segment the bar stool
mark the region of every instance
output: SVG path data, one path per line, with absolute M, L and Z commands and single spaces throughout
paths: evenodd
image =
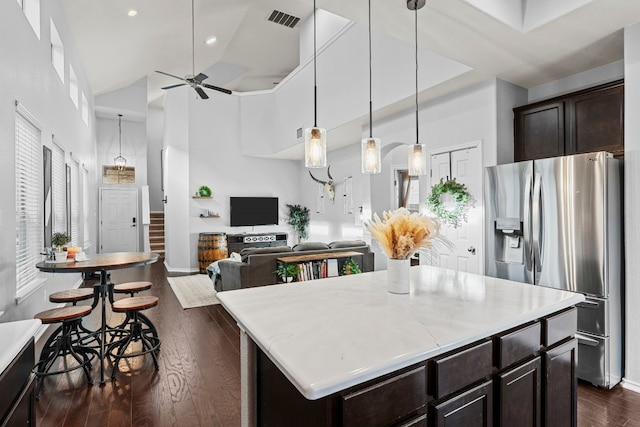
M 43 324 L 49 324 L 62 323 L 47 340 L 42 350 L 40 358 L 32 370 L 36 376 L 36 385 L 35 394 L 38 398 L 44 377 L 68 372 L 77 369 L 82 368 L 89 384 L 93 384 L 90 374 L 92 355 L 99 357 L 99 353 L 94 349 L 80 345 L 73 337 L 78 334 L 77 330 L 82 318 L 88 315 L 93 309 L 89 306 L 69 306 L 67 307 L 55 308 L 38 313 L 33 317 L 41 320 Z M 58 358 L 64 358 L 64 368 L 53 372 L 49 371 Z M 66 356 L 72 355 L 78 365 L 68 366 Z
M 78 288 L 52 293 L 49 297 L 49 301 L 53 303 L 61 303 L 66 304 L 70 303 L 74 306 L 76 306 L 78 302 L 90 299 L 97 301 L 99 296 L 94 288 Z M 90 331 L 80 321 L 76 330 L 77 336 L 76 342 L 84 346 L 88 345 L 93 341 L 97 341 L 97 345 L 93 348 L 98 348 L 100 343 L 99 334 L 95 331 Z M 95 307 L 95 303 L 92 307 Z
M 109 298 L 112 305 L 114 302 L 114 294 L 129 294 L 132 298 L 139 292 L 149 290 L 152 286 L 152 282 L 144 281 L 138 281 L 136 282 L 129 282 L 113 285 L 112 292 L 109 296 Z M 131 321 L 129 313 L 126 313 L 124 321 L 120 324 L 111 330 L 111 342 L 118 336 L 122 335 L 119 331 L 123 330 L 127 324 Z M 139 317 L 145 319 L 143 320 L 148 321 L 145 315 L 139 312 Z
M 107 351 L 114 359 L 113 362 L 112 379 L 115 378 L 119 363 L 122 358 L 129 358 L 144 355 L 150 353 L 152 357 L 156 370 L 159 369 L 156 355 L 159 349 L 161 342 L 158 336 L 156 328 L 150 320 L 139 312 L 158 305 L 158 298 L 154 296 L 136 296 L 122 299 L 114 302 L 112 305 L 113 312 L 126 314 L 129 321 L 124 327 L 119 329 L 117 332 L 120 339 L 110 344 Z M 130 353 L 126 353 L 127 348 L 133 342 L 140 341 L 141 347 L 139 351 L 135 351 Z
M 134 297 L 136 293 L 150 289 L 152 287 L 152 283 L 147 281 L 139 281 L 137 282 L 130 282 L 118 284 L 114 285 L 113 289 L 113 293 L 117 294 L 120 293 L 124 294 L 128 294 L 132 297 Z

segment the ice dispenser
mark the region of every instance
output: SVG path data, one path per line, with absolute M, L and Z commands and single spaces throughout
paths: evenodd
M 524 247 L 522 239 L 523 233 L 523 223 L 520 218 L 506 217 L 500 217 L 495 220 L 496 246 L 496 261 L 511 263 L 523 263 L 524 257 Z

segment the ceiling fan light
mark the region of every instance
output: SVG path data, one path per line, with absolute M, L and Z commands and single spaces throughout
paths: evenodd
M 217 37 L 212 35 L 212 36 L 207 37 L 205 40 L 205 44 L 209 45 L 213 45 L 217 40 Z
M 364 138 L 361 143 L 361 151 L 362 167 L 361 172 L 365 174 L 376 174 L 381 172 L 381 140 L 378 138 Z
M 326 144 L 326 129 L 317 127 L 313 127 L 305 129 L 305 167 L 310 168 L 319 168 L 326 167 L 327 163 Z
M 427 163 L 427 150 L 425 144 L 414 144 L 409 147 L 408 158 L 408 174 L 411 176 L 415 176 L 426 175 L 428 166 Z

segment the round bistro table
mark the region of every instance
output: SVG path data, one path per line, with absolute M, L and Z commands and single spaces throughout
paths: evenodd
M 100 352 L 100 383 L 104 384 L 104 364 L 106 331 L 107 327 L 106 318 L 106 299 L 112 291 L 113 284 L 107 282 L 108 272 L 112 270 L 136 267 L 151 264 L 157 261 L 159 257 L 159 254 L 148 252 L 119 252 L 115 253 L 105 253 L 92 255 L 85 261 L 54 262 L 46 260 L 36 264 L 36 268 L 44 272 L 61 273 L 75 273 L 79 272 L 86 273 L 100 273 L 100 283 L 94 286 L 95 296 L 93 307 L 95 307 L 100 299 L 102 309 L 101 314 L 101 327 L 99 331 L 101 335 Z

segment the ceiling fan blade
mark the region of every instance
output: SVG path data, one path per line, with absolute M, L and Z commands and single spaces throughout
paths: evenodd
M 227 89 L 222 88 L 204 83 L 201 84 L 201 85 L 206 88 L 219 91 L 224 93 L 227 94 L 232 94 L 232 91 Z
M 185 79 L 181 77 L 176 76 L 165 72 L 156 70 L 155 72 L 165 75 L 175 78 L 185 81 Z
M 182 84 L 177 84 L 163 87 L 160 89 L 169 89 L 177 87 L 184 86 L 187 84 L 185 83 L 180 83 Z
M 208 78 L 208 76 L 202 73 L 199 73 L 198 75 L 193 78 L 193 80 L 199 82 L 199 83 L 203 81 Z
M 198 94 L 202 99 L 208 99 L 209 97 L 201 87 L 198 86 L 194 87 L 194 88 Z

